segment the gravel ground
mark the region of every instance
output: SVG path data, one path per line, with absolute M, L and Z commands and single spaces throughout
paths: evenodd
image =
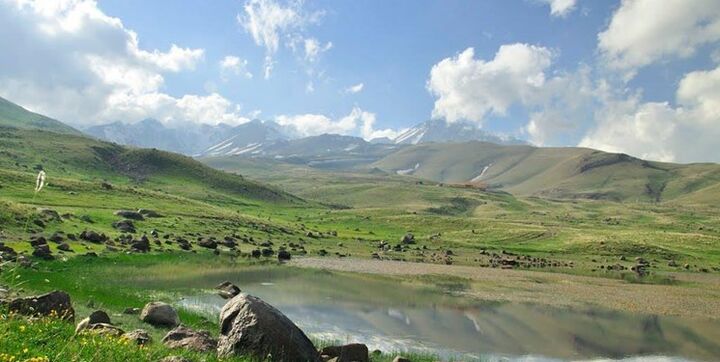
M 472 286 L 466 293 L 470 296 L 485 300 L 537 303 L 560 306 L 573 306 L 596 305 L 607 308 L 638 313 L 720 319 L 720 276 L 712 274 L 698 274 L 680 273 L 672 275 L 682 283 L 675 285 L 634 284 L 614 279 L 534 271 L 512 270 L 393 261 L 383 261 L 366 259 L 305 257 L 293 259 L 290 264 L 298 267 L 325 269 L 339 271 L 401 276 L 446 275 L 470 279 Z

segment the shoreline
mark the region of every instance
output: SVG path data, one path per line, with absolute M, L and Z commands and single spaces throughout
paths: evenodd
M 346 258 L 298 257 L 289 262 L 288 265 L 302 268 L 323 269 L 335 271 L 393 276 L 448 276 L 468 279 L 472 283 L 471 288 L 462 292 L 465 296 L 487 301 L 542 304 L 563 307 L 580 307 L 595 306 L 625 312 L 720 320 L 720 277 L 713 275 L 671 274 L 684 284 L 677 285 L 645 284 L 631 283 L 616 279 L 537 271 L 513 270 L 395 261 L 383 261 L 355 258 Z

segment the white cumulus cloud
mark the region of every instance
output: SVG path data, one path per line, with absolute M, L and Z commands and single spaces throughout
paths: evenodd
M 626 97 L 611 94 L 606 97 L 604 105 L 596 113 L 596 125 L 580 142 L 581 146 L 596 148 L 608 151 L 628 153 L 639 157 L 662 161 L 689 162 L 705 161 L 720 162 L 720 155 L 717 151 L 718 139 L 720 139 L 720 110 L 720 67 L 707 71 L 696 71 L 686 74 L 680 81 L 676 95 L 677 105 L 673 106 L 666 102 L 642 102 L 639 92 Z
M 553 57 L 552 51 L 544 47 L 517 43 L 501 46 L 492 60 L 475 59 L 474 48 L 469 48 L 454 57 L 444 59 L 432 67 L 427 85 L 428 89 L 436 98 L 432 115 L 436 118 L 444 118 L 449 122 L 464 120 L 473 121 L 481 126 L 488 113 L 503 115 L 513 103 L 532 103 L 545 84 L 546 78 L 545 71 L 550 67 Z
M 540 2 L 544 3 L 550 6 L 551 15 L 557 17 L 564 17 L 573 11 L 576 7 L 577 0 L 540 0 Z
M 250 34 L 257 45 L 265 48 L 266 52 L 264 68 L 265 79 L 269 78 L 275 63 L 274 56 L 278 51 L 284 37 L 290 45 L 306 25 L 317 22 L 323 16 L 323 12 L 306 12 L 302 7 L 302 1 L 292 1 L 286 4 L 271 0 L 248 0 L 243 7 L 244 13 L 238 14 L 236 18 L 239 24 Z M 312 38 L 309 43 L 305 42 L 306 56 L 315 57 L 321 52 L 330 48 L 333 44 L 329 43 L 322 47 L 316 39 Z
M 598 35 L 598 48 L 608 65 L 612 68 L 625 72 L 625 78 L 631 78 L 638 69 L 657 61 L 679 57 L 686 58 L 694 54 L 700 46 L 720 41 L 720 0 L 623 0 L 619 8 L 614 12 L 607 28 Z
M 354 94 L 360 93 L 364 88 L 364 83 L 360 83 L 347 87 L 345 90 L 344 89 L 345 93 Z
M 146 118 L 156 118 L 162 121 L 218 122 L 223 121 L 239 123 L 245 121 L 233 104 L 218 94 L 173 97 L 161 91 L 164 85 L 164 73 L 190 71 L 203 59 L 204 49 L 185 48 L 172 44 L 167 51 L 140 48 L 137 33 L 125 27 L 120 19 L 108 16 L 98 8 L 96 2 L 89 0 L 44 1 L 2 0 L 0 4 L 0 49 L 13 56 L 0 57 L 0 95 L 37 111 L 78 126 L 84 126 L 118 120 L 131 122 Z
M 247 70 L 248 62 L 246 59 L 242 59 L 236 56 L 227 55 L 219 63 L 221 71 L 221 76 L 224 80 L 228 79 L 230 75 L 241 76 L 249 79 L 253 77 L 252 73 Z
M 334 134 L 358 136 L 368 140 L 375 138 L 383 137 L 394 138 L 401 132 L 390 129 L 375 129 L 376 114 L 362 110 L 358 107 L 354 107 L 348 115 L 335 119 L 319 114 L 282 115 L 275 118 L 276 122 L 290 131 L 297 137 L 304 137 L 325 134 Z

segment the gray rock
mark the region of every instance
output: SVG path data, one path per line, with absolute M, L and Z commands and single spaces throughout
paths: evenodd
M 85 332 L 100 335 L 119 337 L 126 333 L 120 328 L 106 323 L 97 323 L 95 324 L 90 324 L 83 330 L 80 332 L 85 333 Z
M 180 356 L 167 356 L 160 360 L 159 362 L 192 362 L 192 361 L 184 357 Z
M 331 359 L 336 358 L 337 362 L 369 362 L 369 351 L 366 345 L 362 344 L 347 344 L 349 345 L 337 346 L 331 346 L 323 348 L 320 353 L 323 358 Z
M 217 243 L 215 240 L 208 238 L 204 238 L 200 240 L 199 240 L 197 244 L 198 246 L 211 249 L 216 249 L 217 247 Z
M 241 290 L 239 287 L 228 281 L 226 281 L 215 287 L 218 291 L 218 295 L 225 299 L 230 299 L 240 294 Z
M 138 345 L 146 345 L 152 342 L 152 338 L 149 333 L 145 330 L 141 329 L 137 329 L 126 333 L 122 335 L 122 337 Z
M 413 234 L 409 233 L 408 233 L 401 239 L 401 243 L 404 244 L 415 244 L 416 242 Z
M 47 260 L 53 260 L 54 258 L 48 245 L 46 244 L 42 244 L 44 245 L 38 245 L 34 247 L 32 254 L 33 256 Z
M 11 301 L 8 306 L 8 311 L 23 315 L 34 316 L 48 316 L 55 314 L 62 319 L 74 322 L 75 312 L 72 306 L 71 300 L 69 295 L 62 291 L 54 291 L 49 293 L 37 296 L 22 298 L 18 298 Z
M 96 324 L 100 323 L 111 324 L 111 321 L 109 315 L 105 312 L 101 310 L 97 310 L 93 312 L 92 312 L 88 318 L 89 318 L 89 323 L 92 324 Z
M 182 348 L 202 352 L 206 352 L 217 349 L 217 341 L 206 331 L 195 331 L 187 327 L 181 325 L 170 331 L 163 337 L 162 342 L 169 348 Z
M 83 231 L 80 235 L 80 239 L 88 241 L 94 243 L 101 243 L 107 240 L 109 238 L 103 234 L 98 233 L 94 231 Z
M 279 311 L 259 298 L 245 294 L 240 294 L 229 301 L 222 309 L 220 317 L 221 328 L 217 351 L 220 357 L 249 355 L 262 360 L 269 359 L 275 361 L 320 361 L 320 355 L 306 335 L 291 321 Z
M 156 218 L 163 217 L 163 215 L 158 212 L 154 210 L 146 209 L 141 209 L 143 208 L 139 209 L 138 209 L 137 213 L 138 213 L 144 217 L 152 218 Z
M 122 217 L 126 219 L 138 220 L 140 221 L 144 220 L 144 216 L 140 213 L 135 211 L 129 210 L 119 210 L 114 213 L 114 215 Z
M 116 229 L 121 232 L 133 233 L 137 232 L 136 231 L 134 224 L 131 220 L 127 219 L 123 219 L 112 223 L 112 227 Z
M 171 306 L 162 302 L 152 302 L 145 305 L 140 315 L 140 319 L 144 322 L 159 327 L 175 327 L 179 325 L 180 321 L 176 310 Z
M 285 250 L 280 250 L 277 256 L 279 261 L 286 261 L 291 259 L 291 253 Z

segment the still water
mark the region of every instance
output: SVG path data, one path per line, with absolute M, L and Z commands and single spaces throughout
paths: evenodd
M 409 351 L 435 354 L 446 360 L 523 361 L 612 360 L 639 361 L 720 361 L 720 321 L 631 314 L 588 307 L 573 309 L 524 304 L 485 302 L 459 296 L 463 285 L 455 286 L 456 292 L 452 293 L 435 288 L 411 286 L 387 279 L 290 268 L 269 267 L 246 270 L 222 276 L 241 287 L 244 292 L 258 296 L 282 311 L 313 339 L 342 342 L 358 342 L 383 351 Z M 180 302 L 185 308 L 195 310 L 216 318 L 225 301 L 208 290 L 202 293 L 186 296 Z

